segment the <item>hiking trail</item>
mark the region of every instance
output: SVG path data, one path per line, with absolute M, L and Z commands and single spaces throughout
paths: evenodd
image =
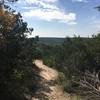
M 43 61 L 39 60 L 35 60 L 33 63 L 40 69 L 41 69 L 40 75 L 43 79 L 41 83 L 42 83 L 40 87 L 36 93 L 37 94 L 41 96 L 39 98 L 38 96 L 34 98 L 33 96 L 32 99 L 33 100 L 70 100 L 70 95 L 64 92 L 61 86 L 60 86 L 56 83 L 54 82 L 57 80 L 58 76 L 58 72 L 54 69 L 47 66 L 43 64 Z

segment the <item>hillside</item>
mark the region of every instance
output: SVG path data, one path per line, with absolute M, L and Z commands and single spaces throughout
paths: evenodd
M 67 38 L 63 38 L 51 37 L 38 37 L 38 43 L 40 44 L 53 45 L 51 44 L 56 45 L 61 45 L 66 39 Z M 82 40 L 86 41 L 91 39 L 92 38 L 80 37 Z M 34 38 L 30 38 L 27 40 L 33 41 L 35 41 L 33 40 L 37 41 L 36 37 Z M 74 38 L 69 38 L 72 40 L 75 38 L 73 37 Z
M 39 39 L 40 43 L 47 44 L 60 44 L 64 42 L 64 38 L 56 38 L 52 37 L 54 38 L 50 37 L 40 37 Z

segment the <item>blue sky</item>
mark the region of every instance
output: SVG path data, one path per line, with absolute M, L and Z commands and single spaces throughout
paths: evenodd
M 31 36 L 32 37 L 36 35 L 38 35 L 41 37 L 62 37 L 71 36 L 71 38 L 74 34 L 79 35 L 83 37 L 90 36 L 95 33 L 95 34 L 99 32 L 100 32 L 100 12 L 97 11 L 94 7 L 100 4 L 100 0 L 20 0 L 15 4 L 13 5 L 17 11 L 21 13 L 23 17 L 23 19 L 27 22 L 29 27 L 33 27 L 34 29 L 34 31 Z

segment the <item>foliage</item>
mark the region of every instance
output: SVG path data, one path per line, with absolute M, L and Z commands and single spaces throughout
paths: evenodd
M 34 58 L 33 51 L 33 44 L 31 40 L 30 42 L 27 38 L 26 34 L 31 33 L 33 29 L 29 28 L 27 28 L 27 23 L 22 20 L 22 16 L 19 13 L 17 14 L 12 10 L 5 8 L 4 4 L 1 4 L 0 7 L 0 100 L 25 100 L 31 98 L 31 94 L 32 95 L 35 88 L 36 81 L 38 76 L 37 77 L 37 72 L 39 72 L 39 71 L 38 69 L 35 69 L 35 67 L 32 63 L 32 59 Z
M 85 91 L 86 93 L 88 90 L 88 88 L 84 87 L 83 88 L 81 83 L 80 85 L 80 81 L 83 80 L 86 75 L 87 70 L 92 76 L 95 71 L 95 75 L 100 72 L 100 34 L 96 35 L 98 36 L 94 36 L 91 38 L 85 38 L 77 37 L 71 38 L 67 37 L 63 43 L 64 44 L 58 45 L 45 45 L 45 50 L 42 46 L 39 48 L 43 49 L 43 57 L 44 61 L 46 64 L 55 68 L 60 72 L 63 73 L 63 77 L 61 73 L 60 76 L 59 83 L 63 86 L 65 91 L 73 93 L 78 93 L 78 94 L 83 92 L 79 90 L 83 90 L 84 92 L 84 88 L 86 88 Z M 92 85 L 90 79 L 88 82 Z M 96 99 L 97 98 L 94 94 L 94 98 Z M 98 74 L 99 79 L 100 78 L 100 74 Z M 96 84 L 94 87 L 96 88 Z

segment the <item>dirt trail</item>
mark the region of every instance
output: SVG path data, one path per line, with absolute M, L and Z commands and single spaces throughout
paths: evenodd
M 55 81 L 58 77 L 58 72 L 57 71 L 53 69 L 48 67 L 49 66 L 44 65 L 42 61 L 40 60 L 35 60 L 34 63 L 38 68 L 42 69 L 41 73 L 40 74 L 41 78 L 42 76 L 43 78 L 44 79 L 42 83 L 44 83 L 40 86 L 43 87 L 41 89 L 37 91 L 37 94 L 44 95 L 41 97 L 36 96 L 38 97 L 36 98 L 32 98 L 32 100 L 70 100 L 70 95 L 66 93 L 64 93 L 63 89 L 58 85 L 53 83 L 55 82 Z M 47 90 L 48 88 L 48 92 Z M 45 97 L 47 98 L 44 98 Z

